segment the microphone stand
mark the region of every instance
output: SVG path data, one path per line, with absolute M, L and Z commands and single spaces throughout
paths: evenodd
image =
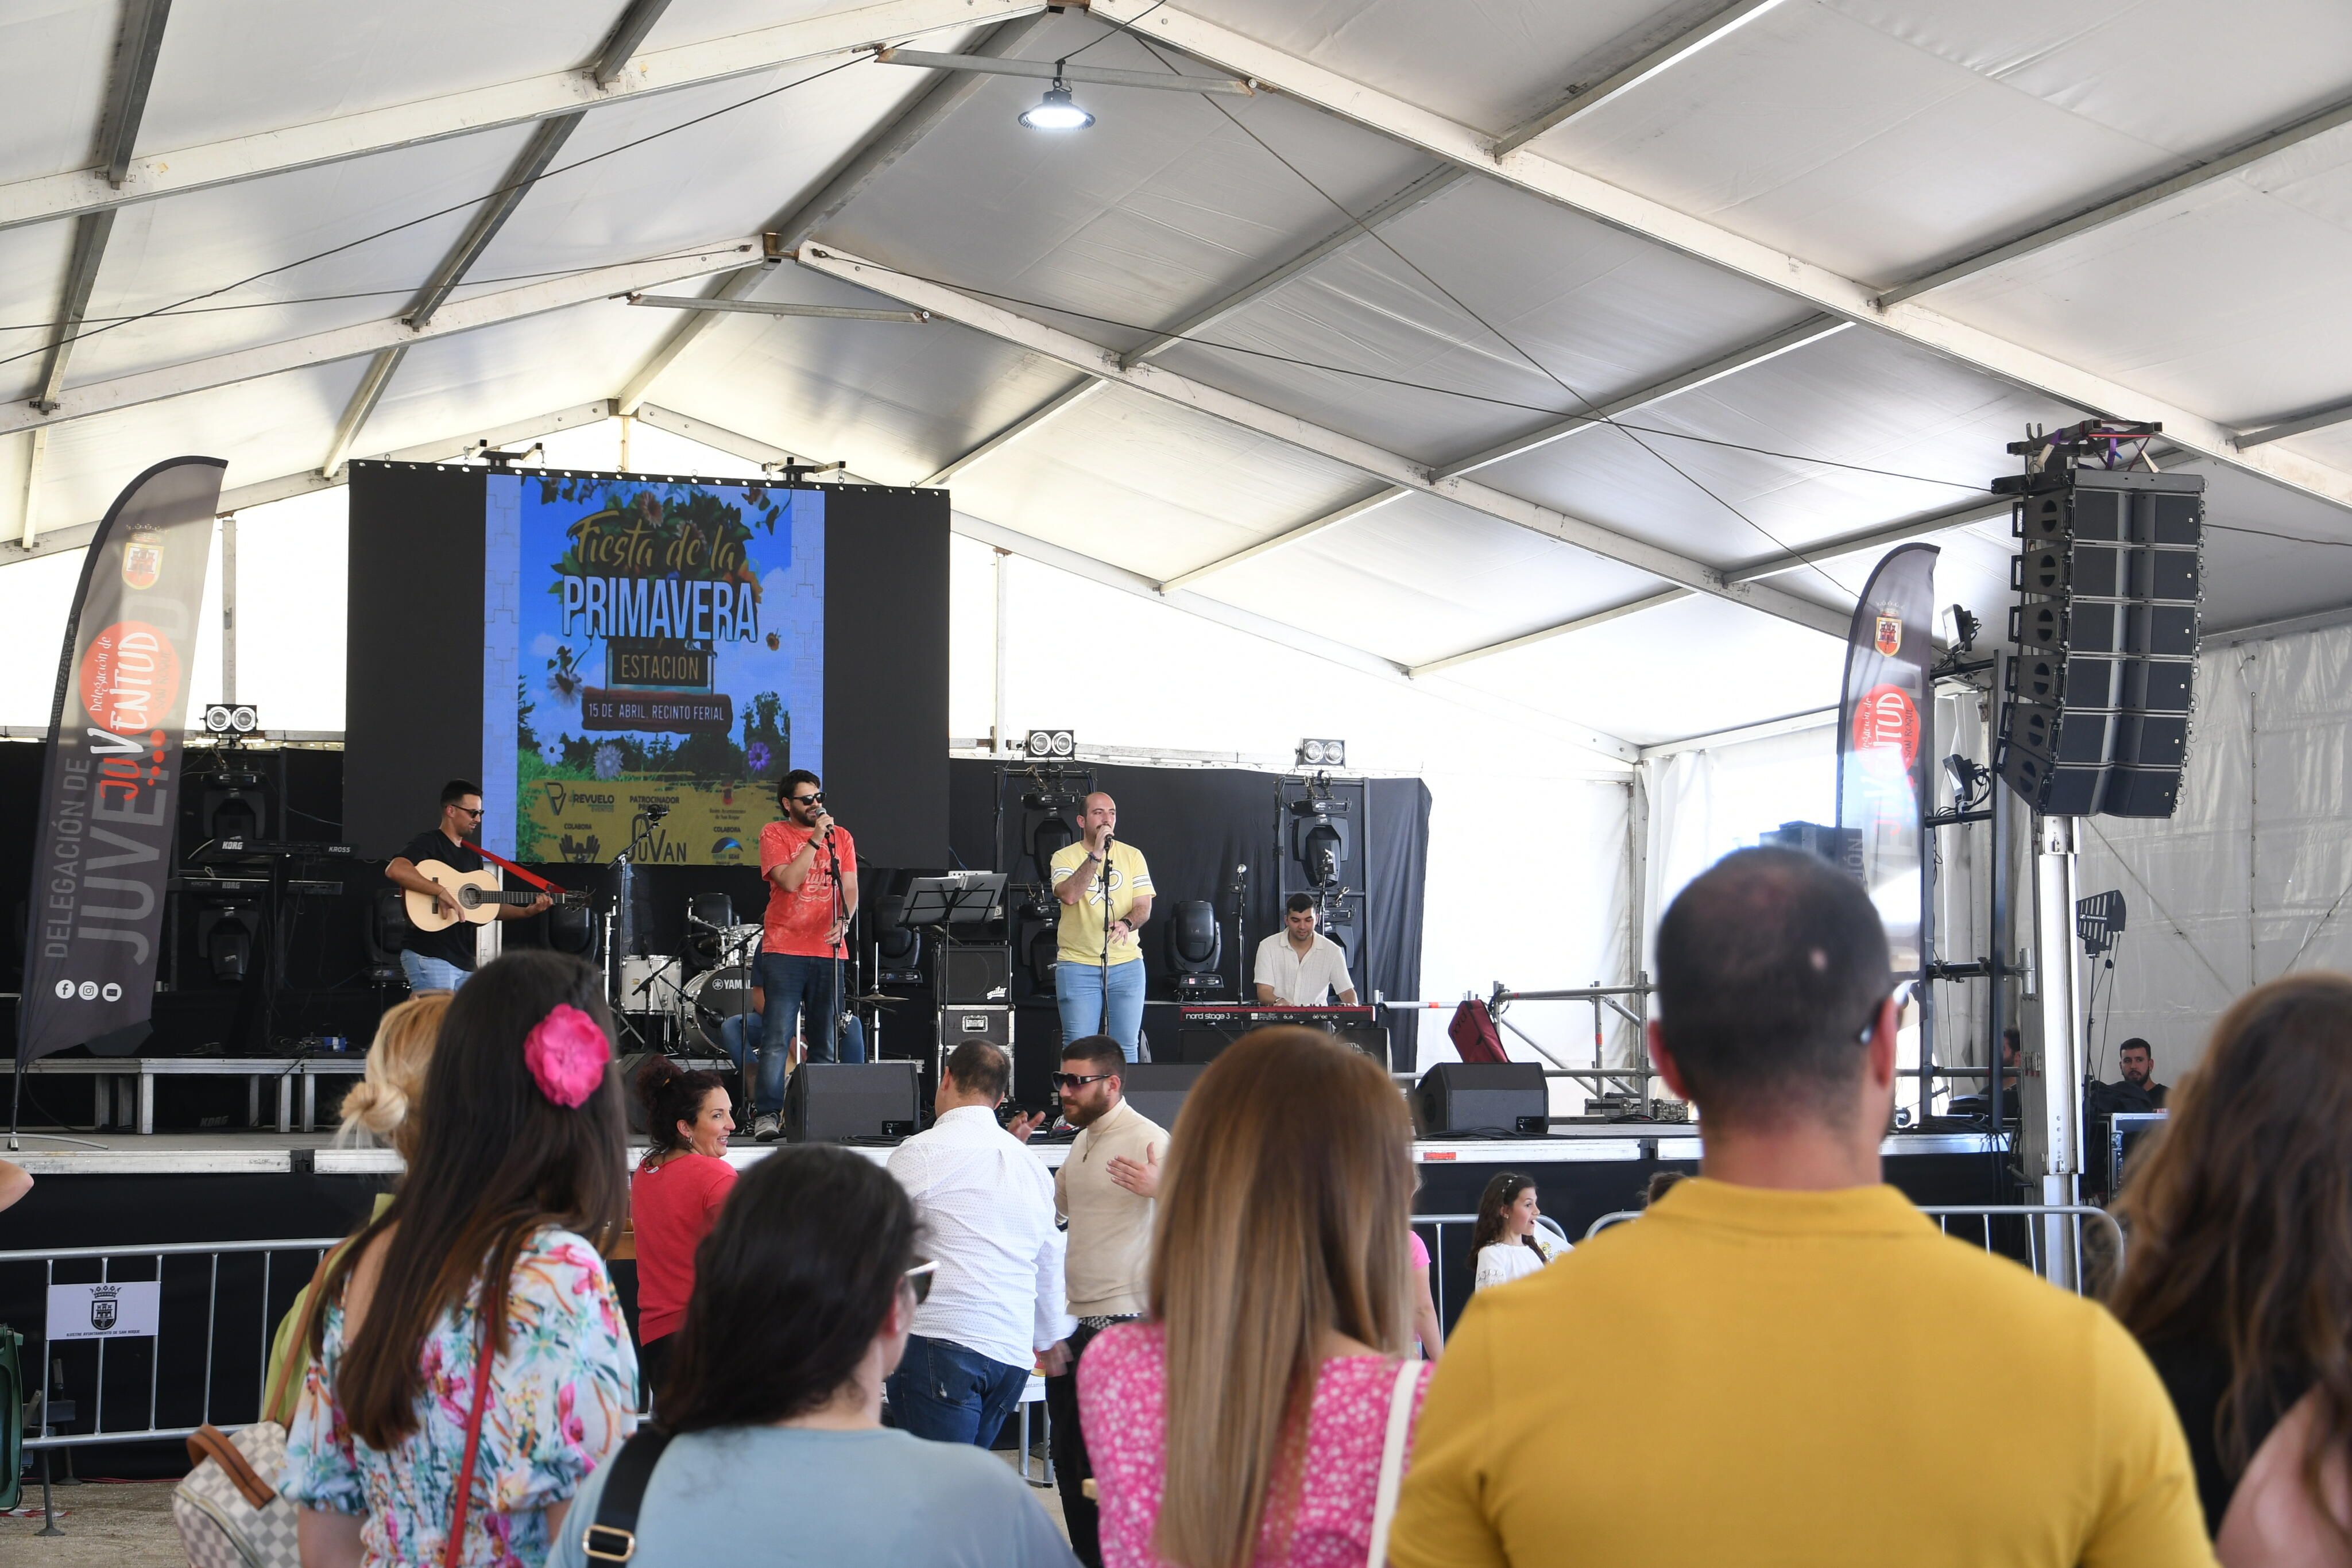
M 827 828 L 824 841 L 831 882 L 832 915 L 834 923 L 843 927 L 841 943 L 828 945 L 827 961 L 830 978 L 830 1006 L 829 1023 L 834 1034 L 834 1062 L 841 1062 L 845 1036 L 841 1009 L 841 957 L 834 950 L 838 945 L 845 954 L 847 950 L 847 913 L 841 878 L 838 852 L 834 841 L 834 828 Z
M 621 987 L 621 957 L 612 936 L 615 925 L 628 926 L 632 924 L 622 909 L 608 912 L 604 947 L 608 994 L 614 1002 L 616 1024 L 643 1050 L 649 1049 L 644 1037 L 629 1020 Z M 615 869 L 615 901 L 618 905 L 629 904 L 635 872 L 634 858 L 639 843 L 646 840 L 667 811 L 666 808 L 657 814 L 642 811 L 632 818 L 633 837 L 629 842 L 608 864 Z
M 1112 919 L 1111 855 L 1114 836 L 1107 830 L 1101 844 L 1103 857 L 1099 878 L 1104 897 L 1103 929 L 1099 981 L 1100 996 L 1098 1032 L 1108 1035 L 1108 980 Z

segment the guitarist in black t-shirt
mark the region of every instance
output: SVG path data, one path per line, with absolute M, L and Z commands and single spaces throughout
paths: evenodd
M 442 929 L 429 932 L 411 922 L 400 959 L 411 990 L 455 990 L 470 977 L 477 963 L 476 927 L 464 919 L 457 899 L 419 867 L 435 861 L 460 873 L 483 871 L 486 862 L 467 840 L 478 831 L 483 811 L 479 787 L 466 780 L 451 780 L 442 788 L 440 824 L 412 840 L 386 866 L 385 876 L 405 891 L 435 900 L 439 913 L 453 922 Z M 500 904 L 496 911 L 499 919 L 520 919 L 550 908 L 551 899 L 543 893 L 529 904 Z

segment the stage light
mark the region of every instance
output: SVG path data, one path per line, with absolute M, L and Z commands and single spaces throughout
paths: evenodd
M 1044 730 L 1033 729 L 1026 734 L 1025 749 L 1032 758 L 1067 758 L 1075 754 L 1074 731 L 1066 729 Z
M 1177 904 L 1168 923 L 1167 948 L 1175 988 L 1181 995 L 1222 989 L 1223 977 L 1218 971 L 1222 957 L 1222 930 L 1210 902 L 1196 899 Z
M 1070 90 L 1062 78 L 1056 74 L 1040 103 L 1018 116 L 1021 124 L 1029 129 L 1048 131 L 1067 131 L 1087 129 L 1095 122 L 1095 116 L 1074 102 Z
M 210 704 L 204 709 L 202 721 L 205 728 L 215 735 L 226 733 L 230 728 L 232 709 L 226 704 Z
M 1298 767 L 1340 767 L 1345 765 L 1345 741 L 1337 739 L 1304 739 L 1297 744 L 1296 761 Z
M 201 722 L 205 730 L 216 736 L 233 734 L 241 737 L 254 733 L 258 727 L 257 712 L 252 704 L 217 703 L 207 705 L 204 710 Z

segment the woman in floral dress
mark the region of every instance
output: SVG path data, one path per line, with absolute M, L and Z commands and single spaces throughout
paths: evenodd
M 594 969 L 569 956 L 527 950 L 491 963 L 451 1002 L 427 1081 L 422 1137 L 400 1194 L 330 1269 L 281 1490 L 299 1506 L 303 1568 L 540 1568 L 582 1482 L 634 1428 L 637 1376 L 635 1352 L 600 1249 L 616 1234 L 625 1207 L 623 1111 L 609 1064 L 611 1024 Z

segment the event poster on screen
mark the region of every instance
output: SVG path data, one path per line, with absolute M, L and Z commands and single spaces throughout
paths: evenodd
M 821 490 L 632 476 L 520 473 L 491 476 L 486 494 L 483 844 L 520 862 L 607 862 L 630 844 L 635 820 L 651 804 L 669 809 L 637 851 L 640 862 L 719 865 L 756 860 L 758 831 L 774 817 L 774 783 L 794 767 L 822 772 L 824 499 Z

